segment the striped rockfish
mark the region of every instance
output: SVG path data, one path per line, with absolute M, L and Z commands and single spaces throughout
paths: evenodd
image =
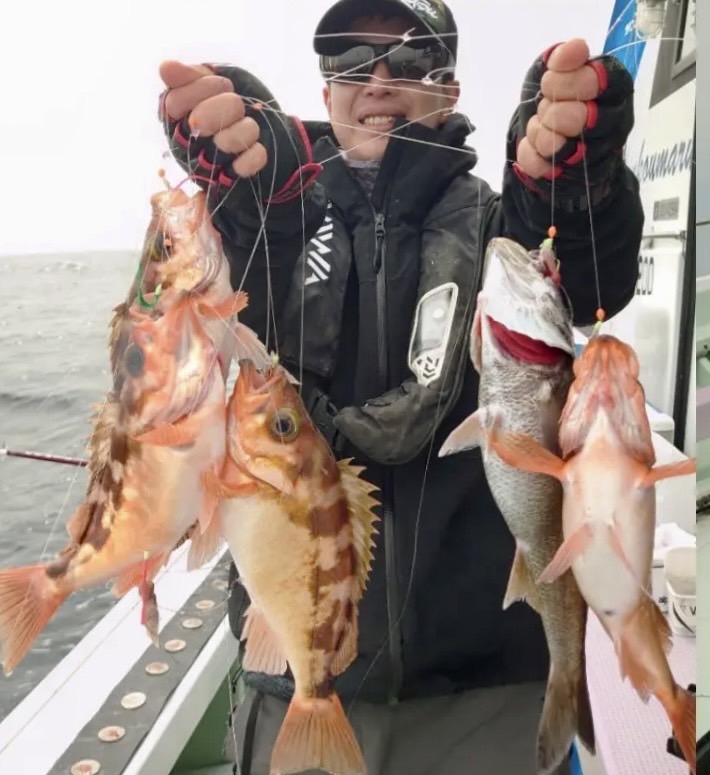
M 366 772 L 358 741 L 333 688 L 333 677 L 342 673 L 357 656 L 358 606 L 368 580 L 372 558 L 376 502 L 370 495 L 376 488 L 359 476 L 364 471 L 349 460 L 338 461 L 308 416 L 300 396 L 285 370 L 277 363 L 260 371 L 250 360 L 239 361 L 240 370 L 227 409 L 227 457 L 219 480 L 212 482 L 212 493 L 221 499 L 218 511 L 222 535 L 227 540 L 242 583 L 250 598 L 241 638 L 245 640 L 244 669 L 278 675 L 291 668 L 296 689 L 272 752 L 271 772 L 282 773 L 319 769 L 343 775 Z
M 220 539 L 214 514 L 218 502 L 205 489 L 205 475 L 220 472 L 226 452 L 226 389 L 213 342 L 205 331 L 190 300 L 183 296 L 156 318 L 129 309 L 128 337 L 116 364 L 120 372 L 120 391 L 111 393 L 95 424 L 90 443 L 91 457 L 87 495 L 68 523 L 69 543 L 53 562 L 0 570 L 0 654 L 6 675 L 16 667 L 61 604 L 73 591 L 114 580 L 117 595 L 139 585 L 145 601 L 144 622 L 154 637 L 158 628 L 152 579 L 178 543 L 192 530 L 191 566 L 213 551 Z

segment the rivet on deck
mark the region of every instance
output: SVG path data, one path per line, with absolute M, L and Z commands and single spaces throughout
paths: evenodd
M 101 766 L 98 761 L 86 759 L 88 760 L 82 760 L 74 764 L 71 768 L 71 775 L 95 775 L 100 772 Z
M 212 609 L 216 604 L 214 600 L 208 599 L 204 599 L 199 601 L 195 605 L 195 607 L 200 610 L 207 610 Z
M 161 675 L 169 670 L 169 665 L 164 662 L 156 661 L 148 664 L 145 668 L 146 673 L 150 675 Z
M 196 617 L 189 617 L 184 619 L 183 619 L 181 623 L 184 628 L 189 629 L 197 629 L 203 625 L 203 621 Z
M 146 695 L 141 692 L 133 692 L 125 695 L 121 700 L 121 705 L 126 709 L 134 709 L 143 705 L 146 701 Z
M 99 739 L 105 742 L 114 742 L 120 740 L 125 736 L 126 732 L 125 728 L 113 725 L 111 726 L 107 726 L 101 729 L 98 733 Z
M 228 588 L 228 581 L 223 579 L 218 579 L 213 582 L 213 586 L 217 589 L 220 590 L 227 590 Z
M 174 639 L 166 642 L 164 646 L 165 651 L 172 652 L 178 652 L 182 650 L 186 647 L 186 641 L 179 639 Z

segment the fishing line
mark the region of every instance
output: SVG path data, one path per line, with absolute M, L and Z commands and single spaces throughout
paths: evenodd
M 423 501 L 426 487 L 426 478 L 428 474 L 431 456 L 433 449 L 435 433 L 434 433 L 430 442 L 420 496 L 419 506 L 415 524 L 414 548 L 413 552 L 412 565 L 404 603 L 399 618 L 398 616 L 397 624 L 401 621 L 406 607 L 409 601 L 411 591 L 413 584 L 414 572 L 416 560 L 418 541 L 419 524 L 423 505 Z M 599 300 L 601 310 L 601 295 L 599 287 L 595 239 L 593 228 L 593 215 L 589 206 L 590 228 L 592 242 L 595 273 L 597 280 L 597 293 Z M 42 553 L 43 557 L 48 545 L 53 535 L 54 529 L 62 514 L 66 505 L 66 501 L 78 474 L 78 470 L 76 471 L 67 491 L 67 497 L 59 512 L 55 520 Z M 265 242 L 265 251 L 268 256 L 268 239 L 265 230 L 265 220 L 268 213 L 269 205 L 264 208 L 260 206 L 259 210 L 262 222 L 259 233 L 260 237 L 263 233 Z M 305 216 L 304 195 L 301 191 L 301 197 L 303 248 L 304 252 L 306 247 L 305 238 Z M 303 337 L 304 329 L 303 308 L 304 306 L 302 302 L 301 316 L 301 361 L 300 366 L 301 378 L 302 383 L 303 363 Z M 360 686 L 364 684 L 365 679 L 376 662 L 389 639 L 386 639 L 374 659 Z M 245 270 L 244 275 L 245 276 L 250 266 L 257 249 L 258 239 L 252 251 Z M 432 146 L 436 147 L 439 144 L 410 138 L 397 138 Z M 585 157 L 583 160 L 584 165 L 585 183 L 585 187 L 589 192 L 589 180 Z M 437 428 L 441 418 L 441 397 L 436 412 L 436 420 L 435 425 Z M 169 563 L 167 567 L 161 569 L 160 575 L 169 571 L 174 572 L 174 561 Z M 637 45 L 645 41 L 637 41 L 632 43 L 621 46 L 614 50 L 615 52 L 633 45 Z M 282 113 L 282 111 L 278 111 L 268 105 L 264 105 L 265 112 Z M 106 407 L 107 401 L 105 396 L 97 417 L 99 417 Z M 268 308 L 275 314 L 272 295 L 270 295 Z M 222 201 L 218 204 L 217 208 L 221 207 L 228 197 L 229 192 L 226 193 Z M 479 195 L 482 188 L 483 181 L 479 177 L 478 181 Z M 461 335 L 466 339 L 471 333 L 465 330 Z M 469 154 L 470 151 L 463 149 L 448 149 L 458 151 Z M 393 131 L 384 133 L 372 133 L 378 135 L 392 135 Z M 337 157 L 335 156 L 325 160 L 324 164 L 339 157 L 340 153 Z M 475 299 L 470 299 L 467 303 L 467 310 L 469 309 L 469 305 L 473 303 Z M 271 267 L 267 266 L 267 276 L 270 278 Z M 682 40 L 682 38 L 665 38 L 662 40 Z M 446 364 L 444 369 L 448 370 L 452 364 Z M 273 195 L 274 181 L 272 178 L 272 184 L 271 193 Z M 418 89 L 407 89 L 414 92 L 424 90 Z M 130 609 L 132 610 L 141 602 L 139 601 Z M 305 279 L 305 260 L 304 263 L 303 274 Z M 245 282 L 243 276 L 240 286 Z M 305 291 L 304 289 L 302 292 L 302 301 Z M 362 127 L 357 126 L 351 128 L 357 128 L 361 129 Z M 370 140 L 362 142 L 365 145 Z M 391 35 L 384 36 L 391 39 Z M 415 39 L 412 35 L 408 39 Z M 214 180 L 211 174 L 209 179 Z M 400 87 L 405 90 L 408 87 Z M 408 124 L 413 123 L 417 122 L 408 122 Z M 88 450 L 88 443 L 86 448 Z
M 130 617 L 135 615 L 136 610 L 141 603 L 140 599 L 131 605 L 120 619 L 104 635 L 96 644 L 96 648 L 107 642 L 114 634 Z M 0 746 L 0 753 L 7 749 L 12 743 L 35 719 L 44 708 L 40 708 L 33 715 L 29 716 L 26 720 L 5 743 Z M 81 662 L 75 666 L 73 670 L 66 674 L 62 683 L 56 685 L 49 695 L 48 704 L 53 697 L 57 695 L 61 689 L 69 683 L 86 662 Z M 165 568 L 161 569 L 161 576 L 171 570 L 173 565 L 177 564 L 181 560 L 182 554 L 172 556 Z M 164 660 L 172 660 L 175 664 L 179 655 L 169 652 L 164 652 L 163 657 Z

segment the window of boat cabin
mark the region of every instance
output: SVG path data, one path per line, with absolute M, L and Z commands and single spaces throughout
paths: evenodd
M 696 8 L 697 0 L 667 0 L 664 27 L 660 43 L 650 106 L 650 108 L 689 82 L 696 78 Z

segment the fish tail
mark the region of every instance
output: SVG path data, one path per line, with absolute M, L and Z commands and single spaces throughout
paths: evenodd
M 696 772 L 697 765 L 696 754 L 696 696 L 677 685 L 673 696 L 667 699 L 659 697 L 665 708 L 668 717 L 672 725 L 675 736 L 692 773 Z
M 271 775 L 283 775 L 316 769 L 339 775 L 366 775 L 366 767 L 363 756 L 352 727 L 346 717 L 341 702 L 335 693 L 331 693 L 327 698 L 308 698 L 295 695 L 291 701 L 273 749 L 271 764 Z
M 0 653 L 5 674 L 9 676 L 15 668 L 23 659 L 37 637 L 67 597 L 68 593 L 58 592 L 46 573 L 46 565 L 38 564 L 0 571 Z
M 684 690 L 675 683 L 666 658 L 672 647 L 672 639 L 670 627 L 666 618 L 651 598 L 644 596 L 627 622 L 616 646 L 619 658 L 622 676 L 628 676 L 632 685 L 645 702 L 652 693 L 663 706 L 671 724 L 680 747 L 692 772 L 696 772 L 696 696 Z
M 596 755 L 596 746 L 595 731 L 586 673 L 586 668 L 583 664 L 577 683 L 577 703 L 576 707 L 577 715 L 577 735 L 590 754 Z
M 587 748 L 593 752 L 595 746 L 592 714 L 588 693 L 585 673 L 583 669 L 574 673 L 559 670 L 552 664 L 550 672 L 544 704 L 538 731 L 537 754 L 538 765 L 537 770 L 538 775 L 547 775 L 557 772 L 559 767 L 568 757 L 576 735 L 578 734 Z

